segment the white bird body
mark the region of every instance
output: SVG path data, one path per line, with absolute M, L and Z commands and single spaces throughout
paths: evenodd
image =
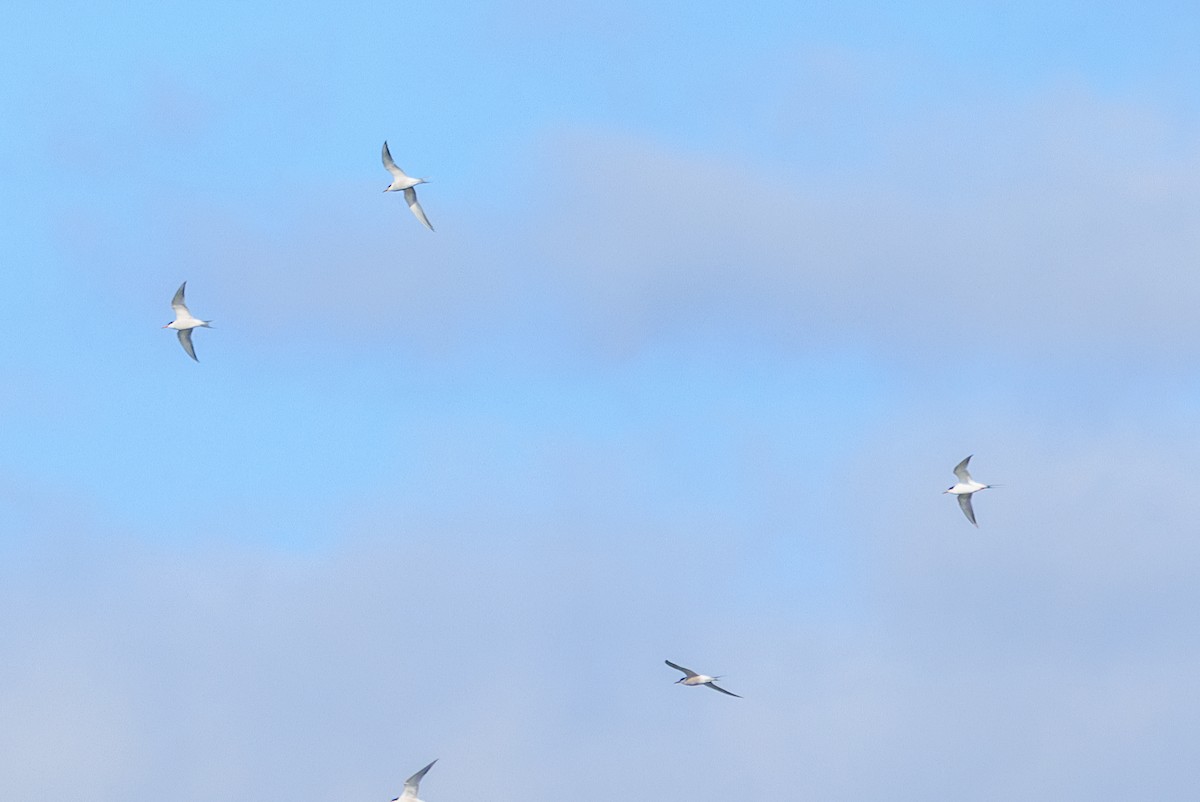
M 970 475 L 967 468 L 968 463 L 973 455 L 970 455 L 959 463 L 954 469 L 954 473 L 959 482 L 942 492 L 957 496 L 959 504 L 964 514 L 971 523 L 978 528 L 972 506 L 971 496 L 978 491 L 992 487 L 993 485 L 984 484 L 974 480 Z
M 969 495 L 983 489 L 987 489 L 989 486 L 973 480 L 964 483 L 959 482 L 944 492 L 956 495 Z
M 716 680 L 722 678 L 697 673 L 686 668 L 666 660 L 665 663 L 669 666 L 679 671 L 683 672 L 685 676 L 676 681 L 676 684 L 683 684 L 687 686 L 706 686 L 721 693 L 739 698 L 743 698 L 714 684 Z
M 705 675 L 699 674 L 695 676 L 682 678 L 676 682 L 689 686 L 702 685 L 710 683 L 716 680 L 718 678 Z
M 415 178 L 407 175 L 400 167 L 396 165 L 391 155 L 386 140 L 382 149 L 382 162 L 393 178 L 392 182 L 383 192 L 402 191 L 410 209 L 416 218 L 431 231 L 434 230 L 418 201 L 414 187 L 428 181 L 423 178 Z
M 211 321 L 202 320 L 193 316 L 186 305 L 184 300 L 186 284 L 186 280 L 180 287 L 173 298 L 171 304 L 176 319 L 162 327 L 177 330 L 179 340 L 186 353 L 194 360 L 198 362 L 192 342 L 192 330 L 199 327 L 210 327 Z
M 392 800 L 392 802 L 423 802 L 418 799 L 419 785 L 425 775 L 437 761 L 436 759 L 414 774 L 406 780 L 402 794 L 398 797 Z

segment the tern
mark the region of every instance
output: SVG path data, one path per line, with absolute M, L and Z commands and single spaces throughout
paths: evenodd
M 427 773 L 438 760 L 435 760 L 414 774 L 405 781 L 404 789 L 401 795 L 392 800 L 392 802 L 421 802 L 417 796 L 420 782 Z
M 413 178 L 404 173 L 402 169 L 396 165 L 391 155 L 386 140 L 382 149 L 382 160 L 384 167 L 393 175 L 393 181 L 383 192 L 403 190 L 405 198 L 410 209 L 419 221 L 431 231 L 434 230 L 418 201 L 415 190 L 416 185 L 428 182 L 423 178 Z
M 717 677 L 699 674 L 686 668 L 666 660 L 665 663 L 672 668 L 682 672 L 686 675 L 675 682 L 677 684 L 681 683 L 688 686 L 706 686 L 721 693 L 739 698 L 743 698 L 716 685 L 714 681 L 722 677 Z
M 968 471 L 967 466 L 973 455 L 970 455 L 959 463 L 953 471 L 959 482 L 942 492 L 956 495 L 960 506 L 967 519 L 978 528 L 972 506 L 971 496 L 980 490 L 995 487 L 995 485 L 984 484 L 973 480 Z
M 184 350 L 193 360 L 198 361 L 194 349 L 192 341 L 192 329 L 199 327 L 210 327 L 211 321 L 200 320 L 192 316 L 185 303 L 186 280 L 180 287 L 172 299 L 171 305 L 175 315 L 175 320 L 161 327 L 177 330 L 179 340 Z

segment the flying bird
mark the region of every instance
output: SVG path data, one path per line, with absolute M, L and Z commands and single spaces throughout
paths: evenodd
M 688 686 L 706 686 L 721 693 L 739 698 L 743 698 L 716 685 L 714 681 L 722 677 L 717 677 L 699 674 L 686 668 L 666 660 L 665 663 L 670 667 L 676 670 L 683 672 L 685 676 L 676 681 L 677 684 L 681 683 Z
M 959 482 L 942 492 L 956 495 L 960 506 L 967 519 L 978 528 L 972 506 L 971 496 L 980 490 L 994 487 L 994 485 L 980 483 L 972 479 L 968 471 L 967 466 L 973 454 L 959 462 L 953 471 Z
M 417 796 L 420 782 L 427 773 L 438 760 L 435 760 L 414 774 L 405 781 L 404 789 L 401 795 L 392 800 L 392 802 L 421 802 Z
M 384 167 L 393 175 L 393 181 L 384 191 L 396 191 L 403 190 L 405 198 L 411 211 L 417 219 L 431 231 L 434 230 L 418 201 L 414 186 L 428 181 L 423 178 L 413 178 L 404 173 L 402 169 L 396 165 L 391 155 L 386 140 L 382 149 L 382 160 Z
M 210 327 L 211 321 L 200 320 L 192 316 L 184 301 L 186 280 L 180 287 L 172 299 L 171 305 L 175 315 L 175 320 L 161 327 L 177 330 L 179 340 L 184 350 L 193 360 L 198 361 L 194 349 L 192 341 L 192 329 L 199 327 Z

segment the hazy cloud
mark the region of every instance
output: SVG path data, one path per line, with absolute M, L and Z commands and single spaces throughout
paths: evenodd
M 10 720 L 0 781 L 13 796 L 42 799 L 86 786 L 96 799 L 256 797 L 386 798 L 413 769 L 438 756 L 437 798 L 608 798 L 619 781 L 653 798 L 686 799 L 733 785 L 757 799 L 806 794 L 826 798 L 1123 799 L 1141 788 L 1159 798 L 1185 798 L 1195 783 L 1183 748 L 1200 703 L 1190 686 L 1200 660 L 1193 615 L 1200 550 L 1189 535 L 1194 503 L 1161 491 L 1161 478 L 1196 468 L 1167 421 L 1136 436 L 1092 430 L 1063 433 L 1032 418 L 1016 433 L 1003 416 L 979 438 L 1009 437 L 976 459 L 978 476 L 1007 485 L 978 497 L 979 530 L 966 524 L 953 501 L 938 494 L 958 453 L 937 466 L 914 442 L 945 455 L 943 435 L 909 411 L 889 416 L 876 441 L 802 497 L 769 502 L 800 536 L 781 548 L 761 532 L 753 503 L 730 508 L 696 497 L 691 515 L 603 480 L 630 458 L 575 439 L 576 467 L 542 494 L 505 501 L 506 490 L 465 476 L 435 495 L 465 506 L 427 505 L 382 487 L 338 524 L 339 541 L 307 554 L 206 539 L 207 545 L 150 546 L 90 519 L 87 511 L 39 512 L 40 536 L 9 543 L 1 591 L 10 647 L 0 686 Z M 743 701 L 672 686 L 664 657 L 725 673 Z M 845 555 L 831 585 L 786 567 L 832 549 Z M 770 460 L 758 468 L 796 487 L 813 480 Z M 864 496 L 861 465 L 886 466 Z M 837 523 L 807 531 L 826 506 Z
M 213 275 L 235 319 L 267 330 L 297 320 L 327 336 L 389 341 L 442 351 L 484 338 L 628 352 L 676 335 L 751 336 L 802 350 L 852 342 L 889 353 L 978 342 L 981 348 L 1023 358 L 1143 350 L 1182 358 L 1195 352 L 1197 283 L 1189 279 L 1192 255 L 1200 248 L 1200 165 L 1194 128 L 1154 111 L 1068 88 L 1050 90 L 1029 100 L 939 108 L 889 131 L 884 168 L 813 176 L 787 166 L 773 175 L 731 153 L 690 152 L 638 137 L 582 129 L 548 135 L 541 156 L 523 166 L 528 182 L 510 189 L 430 186 L 425 205 L 445 235 L 421 236 L 401 206 L 361 183 L 320 186 L 311 202 L 281 189 L 278 232 L 249 227 L 232 213 L 190 202 L 168 221 L 180 238 L 165 238 L 184 258 L 180 273 Z

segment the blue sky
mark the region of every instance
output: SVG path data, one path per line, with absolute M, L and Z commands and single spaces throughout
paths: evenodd
M 1197 647 L 1197 499 L 1165 483 L 1197 472 L 1200 208 L 1200 11 L 1186 3 L 578 3 L 493 1 L 471 5 L 69 4 L 13 9 L 0 36 L 0 239 L 5 327 L 0 395 L 0 791 L 19 798 L 389 800 L 413 771 L 440 757 L 421 789 L 426 800 L 692 799 L 735 791 L 745 799 L 1185 800 L 1194 796 Z M 377 154 L 384 138 L 402 168 L 431 180 L 419 193 L 437 233 L 426 232 L 393 194 Z M 186 279 L 191 310 L 215 325 L 196 334 L 197 365 L 166 330 L 171 294 Z M 977 531 L 942 492 L 968 452 L 978 479 L 1005 485 L 976 497 Z M 664 658 L 726 677 L 742 701 L 675 686 Z

